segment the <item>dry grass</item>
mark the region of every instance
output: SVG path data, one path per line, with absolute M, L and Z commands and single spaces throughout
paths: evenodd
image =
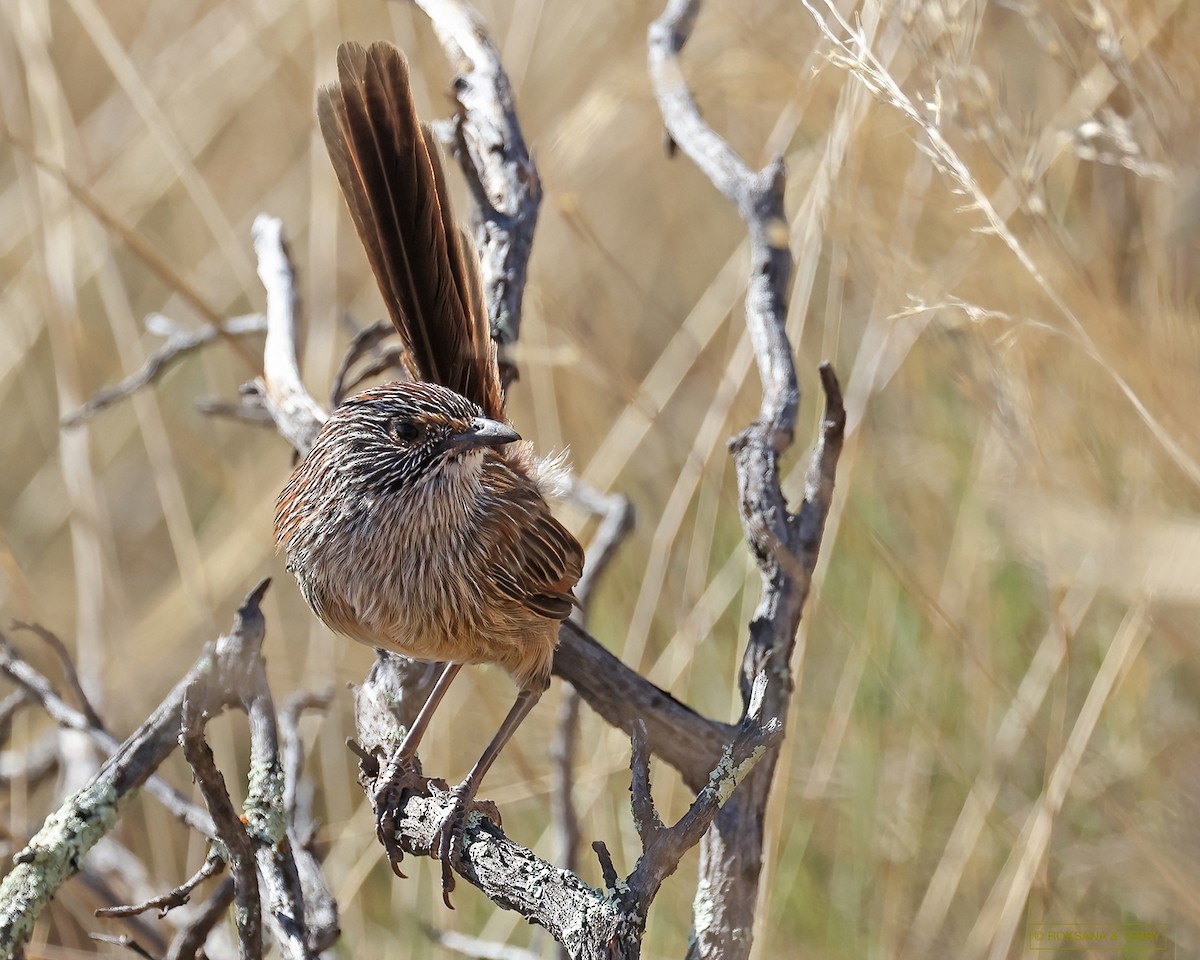
M 788 157 L 796 279 L 791 320 L 810 401 L 819 357 L 834 359 L 847 391 L 852 428 L 818 582 L 806 618 L 802 678 L 773 804 L 757 957 L 1018 957 L 1026 921 L 1164 922 L 1185 956 L 1200 955 L 1200 838 L 1194 814 L 1200 766 L 1196 621 L 1200 606 L 1198 265 L 1200 8 L 1177 0 L 1057 3 L 873 2 L 857 10 L 860 44 L 815 0 L 815 12 L 846 45 L 835 51 L 797 3 L 711 3 L 684 58 L 707 118 L 755 164 L 777 151 Z M 316 137 L 311 105 L 340 39 L 394 37 L 409 53 L 428 114 L 447 112 L 446 64 L 418 13 L 402 4 L 203 0 L 4 0 L 0 5 L 0 101 L 5 128 L 78 183 L 107 224 L 20 149 L 0 152 L 0 607 L 6 616 L 40 620 L 68 638 L 112 728 L 124 732 L 143 717 L 261 574 L 273 573 L 267 652 L 277 692 L 358 678 L 370 658 L 316 627 L 270 546 L 271 503 L 289 468 L 289 452 L 271 434 L 197 415 L 197 395 L 229 396 L 255 372 L 256 343 L 214 346 L 81 430 L 59 431 L 57 417 L 139 364 L 158 343 L 140 325 L 155 310 L 192 325 L 201 319 L 185 288 L 219 316 L 259 307 L 248 225 L 264 209 L 289 224 L 310 320 L 305 373 L 321 391 L 346 340 L 341 314 L 372 320 L 381 311 Z M 642 523 L 596 599 L 595 632 L 656 681 L 717 716 L 734 710 L 729 679 L 757 582 L 743 551 L 724 440 L 752 416 L 758 398 L 740 315 L 746 256 L 738 219 L 684 160 L 666 161 L 644 67 L 644 31 L 654 11 L 641 5 L 514 2 L 483 8 L 503 49 L 547 191 L 529 291 L 513 419 L 545 449 L 567 445 L 582 476 L 634 498 Z M 346 749 L 350 696 L 340 691 L 333 712 L 304 726 L 323 793 L 329 875 L 342 902 L 345 956 L 433 957 L 418 921 L 525 943 L 531 934 L 466 891 L 454 916 L 439 908 L 431 866 L 398 885 L 381 862 Z M 589 717 L 577 793 L 587 837 L 603 837 L 626 867 L 636 852 L 625 799 L 627 743 Z M 549 705 L 539 709 L 489 783 L 513 834 L 547 853 Z M 427 746 L 430 767 L 458 776 L 505 710 L 511 686 L 496 672 L 475 671 L 451 697 L 487 722 L 466 728 L 447 710 Z M 182 879 L 202 853 L 149 801 L 130 815 L 120 834 L 162 882 Z M 647 956 L 680 956 L 689 924 L 690 870 L 665 887 L 653 916 Z M 38 934 L 48 957 L 87 950 L 87 897 L 68 890 Z M 9 831 L 23 837 L 50 799 L 8 791 Z M 686 797 L 665 770 L 660 799 L 677 813 Z M 240 749 L 232 725 L 221 747 L 231 764 Z M 38 724 L 26 713 L 14 735 L 28 743 Z

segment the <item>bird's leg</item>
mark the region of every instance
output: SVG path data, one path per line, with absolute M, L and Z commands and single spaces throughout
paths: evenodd
M 522 721 L 539 699 L 545 687 L 533 689 L 522 689 L 501 726 L 479 759 L 462 782 L 451 790 L 452 802 L 435 837 L 437 858 L 441 861 L 442 873 L 443 899 L 448 908 L 454 909 L 449 896 L 455 885 L 451 864 L 455 846 L 460 842 L 466 814 L 486 773 Z
M 428 727 L 433 714 L 442 700 L 450 685 L 462 668 L 462 663 L 450 662 L 446 665 L 422 707 L 411 725 L 392 760 L 393 764 L 401 762 L 408 763 L 415 757 L 417 749 Z
M 373 799 L 377 820 L 377 836 L 384 847 L 393 870 L 399 877 L 405 877 L 397 865 L 403 860 L 403 852 L 396 840 L 397 819 L 403 804 L 405 792 L 419 782 L 423 787 L 424 781 L 416 772 L 413 762 L 420 742 L 429 725 L 430 720 L 452 682 L 462 667 L 462 663 L 448 662 L 398 748 L 392 755 L 377 781 Z

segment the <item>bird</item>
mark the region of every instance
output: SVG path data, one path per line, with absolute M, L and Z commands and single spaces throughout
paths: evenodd
M 367 47 L 347 42 L 337 49 L 338 80 L 318 92 L 318 122 L 340 186 L 390 318 L 402 341 L 408 377 L 359 392 L 334 409 L 276 500 L 275 539 L 311 610 L 333 631 L 360 642 L 422 660 L 447 664 L 389 764 L 391 787 L 398 788 L 410 771 L 422 736 L 450 684 L 465 664 L 495 664 L 507 671 L 519 689 L 513 707 L 475 765 L 456 788 L 431 852 L 441 861 L 443 898 L 451 910 L 452 860 L 467 811 L 489 767 L 548 685 L 560 626 L 577 604 L 573 589 L 583 572 L 584 553 L 578 541 L 553 515 L 548 502 L 556 473 L 510 425 L 474 247 L 455 225 L 439 151 L 431 129 L 421 124 L 412 98 L 407 61 L 395 45 L 379 41 Z M 378 826 L 394 870 L 402 855 L 395 841 L 395 809 L 381 814 Z

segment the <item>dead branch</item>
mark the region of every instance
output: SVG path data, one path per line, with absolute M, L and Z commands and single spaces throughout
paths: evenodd
M 241 960 L 255 960 L 262 957 L 262 939 L 260 894 L 255 866 L 255 853 L 246 824 L 242 822 L 228 794 L 223 776 L 216 766 L 211 750 L 204 738 L 203 692 L 198 682 L 193 680 L 185 692 L 182 708 L 180 743 L 197 785 L 215 824 L 218 837 L 223 848 L 222 856 L 228 860 L 234 882 L 235 919 Z
M 648 35 L 649 67 L 668 135 L 735 207 L 749 230 L 751 266 L 745 312 L 763 391 L 758 418 L 733 441 L 744 532 L 761 574 L 762 594 L 752 622 L 740 672 L 745 718 L 752 714 L 752 691 L 766 678 L 760 701 L 763 715 L 785 724 L 792 691 L 791 657 L 829 507 L 845 421 L 838 381 L 827 363 L 820 368 L 826 402 L 821 437 L 811 462 L 804 500 L 798 512 L 790 512 L 780 484 L 779 459 L 792 443 L 800 394 L 786 330 L 787 296 L 792 264 L 783 201 L 785 170 L 779 157 L 755 173 L 702 118 L 680 68 L 678 56 L 689 37 L 700 9 L 699 0 L 669 0 L 663 14 L 651 25 Z M 763 823 L 777 752 L 771 748 L 742 788 L 718 814 L 702 845 L 700 890 L 694 911 L 694 928 L 689 958 L 737 958 L 749 955 L 762 858 Z
M 404 354 L 402 344 L 392 344 L 387 350 L 378 350 L 380 345 L 395 333 L 395 329 L 390 320 L 384 319 L 376 321 L 355 333 L 339 365 L 330 392 L 330 406 L 335 409 L 346 396 L 366 379 L 390 368 L 401 369 L 400 361 Z M 350 372 L 353 365 L 366 356 L 371 356 L 373 361 L 351 379 Z
M 18 685 L 31 702 L 37 702 L 60 727 L 87 733 L 107 756 L 113 757 L 121 747 L 120 742 L 101 727 L 93 725 L 85 715 L 68 704 L 57 694 L 50 682 L 27 663 L 16 655 L 6 637 L 0 631 L 0 672 Z M 215 835 L 211 820 L 203 809 L 196 806 L 163 779 L 152 774 L 144 784 L 146 790 L 189 827 L 210 838 Z M 177 736 L 177 732 L 167 731 L 168 736 Z
M 88 697 L 83 687 L 71 656 L 60 638 L 42 625 L 13 621 L 12 629 L 27 631 L 38 637 L 49 646 L 56 656 L 63 670 L 63 675 L 79 702 L 81 711 L 88 724 L 103 731 L 104 726 Z
M 519 338 L 522 303 L 532 242 L 542 196 L 541 183 L 521 132 L 510 83 L 490 34 L 475 10 L 463 0 L 416 0 L 431 22 L 454 69 L 458 72 L 453 89 L 461 109 L 451 144 L 477 202 L 473 213 L 492 334 L 500 347 L 501 375 L 505 390 L 516 377 L 516 370 L 505 351 Z
M 115 824 L 123 805 L 178 744 L 184 697 L 190 689 L 205 693 L 204 707 L 214 713 L 227 704 L 223 679 L 236 668 L 236 658 L 258 650 L 264 627 L 258 608 L 259 593 L 252 593 L 237 614 L 231 632 L 210 646 L 147 720 L 119 747 L 115 749 L 93 778 L 54 812 L 16 858 L 16 865 L 0 884 L 0 955 L 12 955 L 20 949 L 40 913 L 64 881 L 77 871 L 88 850 Z M 3 672 L 16 679 L 20 674 L 10 652 L 6 651 Z
M 192 892 L 204 881 L 220 873 L 226 865 L 225 859 L 214 851 L 210 851 L 204 862 L 194 875 L 183 883 L 165 894 L 157 896 L 138 904 L 121 905 L 97 909 L 94 914 L 99 917 L 114 918 L 123 918 L 139 915 L 150 910 L 158 910 L 160 918 L 171 910 L 189 903 Z
M 296 339 L 299 300 L 295 288 L 293 267 L 284 242 L 282 224 L 278 219 L 260 215 L 254 221 L 253 232 L 259 276 L 267 293 L 267 334 L 264 349 L 264 372 L 261 392 L 278 430 L 300 452 L 308 449 L 326 416 L 301 383 L 297 362 Z
M 233 629 L 210 646 L 150 717 L 123 744 L 107 746 L 112 738 L 59 698 L 47 681 L 19 659 L 0 636 L 0 669 L 62 725 L 86 731 L 109 749 L 110 757 L 91 780 L 49 818 L 16 859 L 17 865 L 0 884 L 0 956 L 18 953 L 39 914 L 65 880 L 78 871 L 87 852 L 114 826 L 126 801 L 145 783 L 181 740 L 213 817 L 194 813 L 182 802 L 189 824 L 221 841 L 213 855 L 230 862 L 238 882 L 239 916 L 246 920 L 239 928 L 244 956 L 261 956 L 261 929 L 253 917 L 263 903 L 271 934 L 285 957 L 308 957 L 330 944 L 337 935 L 336 916 L 326 906 L 331 900 L 318 874 L 303 885 L 291 852 L 293 827 L 287 820 L 274 714 L 266 682 L 261 650 L 265 626 L 258 605 L 269 581 L 263 581 L 246 599 L 235 618 Z M 244 821 L 235 813 L 203 738 L 203 722 L 234 705 L 246 710 L 251 729 L 251 762 Z M 176 900 L 168 893 L 161 906 Z M 195 887 L 196 877 L 183 887 Z
M 239 337 L 264 331 L 266 327 L 265 317 L 258 313 L 229 319 L 220 324 L 209 324 L 194 330 L 172 329 L 162 347 L 152 353 L 140 368 L 116 384 L 100 390 L 79 408 L 64 415 L 59 422 L 66 427 L 78 426 L 109 406 L 128 397 L 157 380 L 171 368 L 190 354 L 222 337 Z M 163 325 L 161 315 L 152 315 L 146 319 L 147 328 Z
M 199 955 L 210 933 L 221 921 L 234 901 L 234 879 L 228 876 L 223 879 L 197 916 L 176 935 L 169 948 L 164 960 L 193 960 Z

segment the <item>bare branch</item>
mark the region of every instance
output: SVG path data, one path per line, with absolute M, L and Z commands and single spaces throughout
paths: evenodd
M 15 654 L 4 635 L 0 631 L 0 672 L 19 685 L 31 702 L 37 702 L 60 727 L 87 733 L 111 759 L 122 747 L 118 740 L 102 728 L 92 725 L 84 714 L 63 701 L 48 680 Z M 210 838 L 215 835 L 211 820 L 203 809 L 193 804 L 172 786 L 156 774 L 152 774 L 145 782 L 145 789 L 185 824 Z M 162 718 L 163 727 L 159 733 L 168 752 L 177 744 L 177 729 L 169 723 L 168 718 Z M 146 723 L 141 729 L 146 732 Z
M 377 347 L 395 333 L 395 329 L 390 320 L 382 318 L 356 332 L 346 350 L 335 376 L 330 397 L 330 408 L 336 408 L 349 393 L 366 378 L 391 367 L 400 368 L 400 358 L 405 354 L 402 345 L 394 344 L 386 351 L 377 351 Z M 349 379 L 350 369 L 360 358 L 374 354 L 374 361 L 354 379 Z
M 602 840 L 594 840 L 591 846 L 597 857 L 600 867 L 605 888 L 609 891 L 614 891 L 617 887 L 620 879 L 607 846 Z
M 454 865 L 460 874 L 500 907 L 512 910 L 543 927 L 574 956 L 590 960 L 636 957 L 642 921 L 626 913 L 614 899 L 588 886 L 576 874 L 558 868 L 511 840 L 476 809 L 467 816 L 463 834 L 461 860 Z M 437 834 L 452 799 L 450 792 L 431 786 L 430 795 L 409 795 L 397 818 L 397 835 L 407 853 L 428 857 L 438 846 Z
M 263 396 L 281 434 L 299 451 L 307 451 L 326 416 L 305 388 L 299 374 L 297 352 L 298 298 L 292 264 L 286 248 L 281 220 L 261 214 L 255 220 L 253 230 L 259 277 L 266 291 L 267 307 L 267 335 L 264 350 Z
M 79 676 L 69 652 L 59 637 L 51 631 L 41 625 L 15 621 L 11 624 L 13 629 L 27 631 L 38 637 L 52 649 L 60 663 L 64 676 L 79 702 L 81 711 L 89 725 L 101 730 L 105 728 L 82 686 Z
M 477 12 L 464 0 L 415 0 L 431 21 L 457 76 L 453 88 L 463 115 L 456 127 L 457 157 L 476 196 L 476 244 L 479 249 L 492 335 L 501 348 L 501 375 L 506 390 L 517 372 L 504 351 L 519 338 L 522 301 L 532 243 L 542 196 L 540 180 L 525 143 L 516 113 L 512 90 L 497 50 Z
M 581 608 L 586 610 L 591 594 L 622 543 L 634 527 L 636 516 L 632 502 L 626 496 L 619 494 L 604 494 L 572 476 L 570 496 L 594 514 L 602 517 L 601 521 L 585 551 L 587 560 L 583 574 L 575 589 Z
M 32 702 L 30 696 L 22 689 L 18 689 L 5 697 L 0 703 L 0 746 L 6 744 L 11 736 L 12 721 L 18 711 Z
M 696 791 L 703 787 L 714 764 L 737 728 L 704 717 L 624 664 L 578 625 L 567 620 L 560 629 L 560 644 L 554 658 L 554 673 L 574 685 L 588 705 L 613 726 L 631 732 L 635 719 L 645 722 L 649 749 L 681 772 L 685 782 Z
M 227 678 L 237 674 L 242 658 L 258 655 L 265 627 L 258 604 L 269 580 L 250 593 L 238 612 L 231 632 L 206 648 L 199 659 L 153 713 L 120 747 L 116 747 L 94 777 L 53 813 L 15 859 L 16 865 L 0 883 L 0 957 L 18 953 L 39 915 L 64 881 L 77 872 L 87 852 L 114 826 L 124 804 L 178 744 L 184 698 L 190 694 L 196 710 L 212 713 L 229 704 Z M 0 669 L 36 695 L 38 676 L 24 664 L 15 660 L 6 645 L 0 648 Z M 56 705 L 55 710 L 73 712 L 54 695 L 42 702 Z
M 313 857 L 301 846 L 288 808 L 284 766 L 280 756 L 278 725 L 262 656 L 239 658 L 240 674 L 225 681 L 236 690 L 242 707 L 247 715 L 250 733 L 249 773 L 243 818 L 257 865 L 257 876 L 272 937 L 283 956 L 300 960 L 332 944 L 339 932 L 336 908 Z M 298 777 L 301 760 L 298 743 L 294 743 L 290 758 Z M 321 922 L 313 925 L 308 906 L 312 901 Z M 306 864 L 302 880 L 300 863 Z M 300 850 L 299 864 L 295 853 Z
M 172 942 L 164 960 L 194 960 L 200 953 L 209 934 L 224 918 L 229 907 L 233 903 L 235 894 L 235 883 L 230 875 L 222 880 L 217 889 L 191 923 L 181 929 Z
M 779 459 L 792 443 L 800 394 L 786 328 L 787 296 L 792 264 L 783 201 L 785 173 L 781 158 L 756 173 L 702 119 L 679 66 L 678 55 L 689 38 L 700 8 L 699 0 L 668 0 L 665 11 L 648 32 L 649 67 L 669 137 L 737 208 L 749 233 L 751 262 L 745 313 L 763 392 L 758 418 L 732 442 L 738 481 L 743 529 L 760 571 L 763 592 L 751 623 L 740 671 L 745 717 L 760 709 L 783 729 L 792 693 L 791 658 L 822 535 L 844 428 L 844 414 L 837 380 L 827 363 L 820 368 L 827 404 L 821 439 L 813 458 L 808 488 L 799 514 L 791 514 L 781 488 Z M 765 808 L 777 753 L 769 748 L 742 788 L 718 813 L 701 849 L 701 879 L 694 912 L 695 927 L 688 957 L 734 960 L 748 956 L 761 866 Z
M 626 883 L 629 897 L 643 915 L 647 912 L 663 881 L 675 871 L 682 856 L 699 841 L 722 807 L 767 751 L 782 738 L 783 725 L 774 717 L 764 723 L 762 716 L 763 694 L 767 687 L 767 678 L 764 674 L 756 678 L 751 708 L 741 725 L 737 736 L 726 748 L 710 776 L 708 783 L 678 822 L 670 827 L 664 826 L 654 806 L 649 778 L 649 755 L 646 749 L 640 724 L 635 725 L 632 739 L 631 790 L 635 823 L 643 844 L 643 854 Z
M 311 824 L 311 796 L 299 797 L 298 792 L 303 781 L 302 770 L 304 757 L 299 734 L 299 722 L 301 714 L 311 710 L 324 712 L 333 699 L 332 687 L 321 691 L 299 691 L 286 700 L 279 712 L 280 749 L 284 775 L 284 806 L 290 823 L 302 834 Z
M 253 389 L 243 389 L 241 401 L 229 401 L 209 396 L 198 397 L 193 401 L 197 411 L 207 416 L 220 417 L 236 420 L 253 425 L 275 428 L 275 423 L 256 384 L 252 384 Z
M 239 817 L 226 790 L 224 778 L 215 765 L 212 752 L 204 738 L 203 692 L 197 679 L 191 683 L 185 693 L 182 708 L 180 741 L 184 755 L 192 769 L 194 777 L 216 826 L 218 836 L 225 849 L 235 887 L 235 918 L 239 941 L 239 957 L 243 960 L 253 960 L 262 956 L 261 908 L 257 874 L 255 868 L 255 852 L 246 826 Z
M 59 422 L 66 427 L 78 426 L 112 404 L 127 398 L 139 390 L 153 383 L 168 370 L 190 354 L 222 337 L 238 337 L 266 330 L 266 319 L 261 313 L 230 318 L 219 325 L 210 324 L 194 330 L 178 330 L 171 332 L 165 344 L 151 354 L 140 368 L 116 384 L 100 390 L 83 405 L 63 416 Z M 149 328 L 157 316 L 152 314 L 146 321 Z
M 650 847 L 665 828 L 655 808 L 651 794 L 650 771 L 650 757 L 646 744 L 645 725 L 640 720 L 634 722 L 631 733 L 631 807 L 636 828 L 644 849 Z
M 99 917 L 120 918 L 135 916 L 153 909 L 159 911 L 159 917 L 164 916 L 171 910 L 184 905 L 189 902 L 191 894 L 201 883 L 222 871 L 226 864 L 225 859 L 214 850 L 210 850 L 204 862 L 192 877 L 167 893 L 138 904 L 116 906 L 96 909 L 95 915 Z

